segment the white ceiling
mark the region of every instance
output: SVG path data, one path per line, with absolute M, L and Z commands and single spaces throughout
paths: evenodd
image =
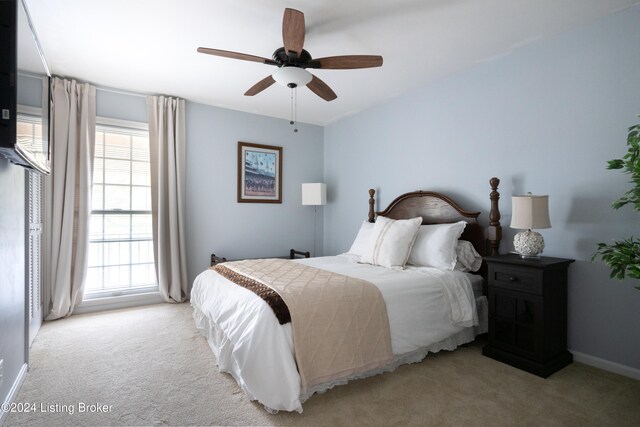
M 290 114 L 290 90 L 276 84 L 254 97 L 243 96 L 244 92 L 275 69 L 263 64 L 198 54 L 195 49 L 200 46 L 240 52 L 270 58 L 273 51 L 282 46 L 282 17 L 285 6 L 304 11 L 306 23 L 305 49 L 314 57 L 354 54 L 379 54 L 385 58 L 382 68 L 355 70 L 311 70 L 335 91 L 339 98 L 331 102 L 324 101 L 305 88 L 298 91 L 298 121 L 324 125 L 451 74 L 503 55 L 533 41 L 586 24 L 598 18 L 640 2 L 636 0 L 310 0 L 291 1 L 269 0 L 26 0 L 52 74 L 72 77 L 104 86 L 139 92 L 173 95 L 193 101 L 232 109 L 288 119 Z M 38 71 L 26 55 L 19 68 Z

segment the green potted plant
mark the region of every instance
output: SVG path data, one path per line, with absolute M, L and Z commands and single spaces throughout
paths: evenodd
M 627 277 L 640 280 L 640 240 L 632 237 L 620 241 L 614 240 L 613 244 L 597 243 L 598 248 L 596 253 L 592 256 L 592 261 L 599 257 L 611 268 L 610 278 L 615 278 L 621 280 Z M 632 205 L 634 210 L 640 213 L 640 123 L 629 128 L 627 140 L 628 152 L 622 159 L 608 160 L 607 170 L 624 169 L 624 173 L 630 174 L 633 187 L 620 198 L 613 202 L 612 208 L 618 209 L 628 204 Z M 640 285 L 635 287 L 640 291 Z

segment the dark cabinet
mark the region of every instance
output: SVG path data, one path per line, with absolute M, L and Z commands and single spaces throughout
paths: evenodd
M 537 259 L 523 259 L 517 255 L 510 254 L 484 258 L 488 265 L 489 333 L 489 341 L 482 354 L 545 378 L 573 361 L 572 356 L 567 350 L 567 272 L 569 264 L 574 260 L 559 258 L 541 257 Z

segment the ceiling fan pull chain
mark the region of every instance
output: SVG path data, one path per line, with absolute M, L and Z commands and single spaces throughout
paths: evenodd
M 293 90 L 295 91 L 294 96 L 294 124 L 295 122 L 294 129 L 294 133 L 296 133 L 298 132 L 297 123 L 297 85 Z
M 291 90 L 291 116 L 290 125 L 294 126 L 294 133 L 298 132 L 297 126 L 296 121 L 297 123 L 297 87 L 296 85 L 292 85 L 290 86 Z
M 294 87 L 291 87 L 290 100 L 290 115 L 291 119 L 290 121 L 290 125 L 294 126 L 294 98 L 293 100 L 294 92 Z

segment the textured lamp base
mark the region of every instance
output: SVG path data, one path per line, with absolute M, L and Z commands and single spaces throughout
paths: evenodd
M 527 230 L 518 233 L 514 238 L 514 247 L 516 252 L 523 258 L 538 258 L 540 253 L 542 253 L 545 246 L 543 238 L 541 234 L 531 230 Z

